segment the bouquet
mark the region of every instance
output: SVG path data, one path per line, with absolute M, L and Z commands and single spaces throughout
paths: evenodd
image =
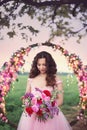
M 36 116 L 36 119 L 37 117 L 39 121 L 45 121 L 49 118 L 53 118 L 56 113 L 58 115 L 59 110 L 58 107 L 56 100 L 56 99 L 58 92 L 57 90 L 53 90 L 51 93 L 49 90 L 43 90 L 43 91 L 38 88 L 34 88 L 36 89 L 34 90 L 38 92 L 38 96 L 35 95 L 31 93 L 26 93 L 24 96 L 24 101 L 23 106 L 25 110 L 25 112 L 27 112 L 30 117 L 34 112 Z

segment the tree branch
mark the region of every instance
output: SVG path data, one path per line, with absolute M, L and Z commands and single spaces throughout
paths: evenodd
M 36 7 L 49 6 L 56 6 L 56 5 L 60 6 L 66 4 L 87 4 L 87 1 L 85 0 L 65 0 L 53 1 L 49 1 L 39 2 L 35 2 L 31 0 L 22 0 L 23 2 L 29 5 L 36 6 Z
M 77 15 L 75 14 L 77 7 L 78 9 L 79 4 L 76 4 L 72 11 L 72 15 L 75 16 Z
M 1 6 L 11 1 L 14 1 L 12 0 L 1 0 L 0 2 L 0 6 Z
M 87 24 L 83 24 L 83 27 L 80 29 L 76 31 L 70 31 L 70 33 L 75 34 L 79 33 L 80 32 L 86 28 L 87 26 Z
M 53 22 L 57 13 L 58 6 L 57 5 L 54 9 L 54 13 L 52 17 L 52 20 Z
M 31 0 L 22 0 L 19 2 L 24 3 L 28 5 L 31 5 L 37 7 L 50 6 L 56 6 L 56 5 L 60 6 L 66 4 L 82 4 L 87 5 L 87 1 L 85 0 L 61 0 L 53 1 L 49 1 L 39 2 Z M 14 0 L 3 0 L 0 2 L 0 6 L 1 6 L 6 3 L 10 1 L 15 1 L 13 2 L 19 1 L 17 0 L 16 1 Z

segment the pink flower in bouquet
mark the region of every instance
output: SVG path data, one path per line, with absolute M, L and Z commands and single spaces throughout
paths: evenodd
M 44 101 L 50 101 L 50 97 L 46 96 L 44 99 Z
M 38 112 L 39 110 L 39 106 L 35 104 L 35 105 L 32 106 L 32 110 L 35 112 Z
M 35 97 L 33 97 L 31 101 L 32 104 L 37 104 L 37 98 Z
M 43 99 L 47 98 L 46 97 L 46 94 L 42 92 L 41 97 Z

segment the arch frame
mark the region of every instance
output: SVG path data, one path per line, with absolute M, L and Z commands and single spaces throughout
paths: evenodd
M 82 61 L 81 60 L 75 53 L 73 54 L 69 54 L 69 52 L 65 49 L 59 45 L 58 44 L 54 44 L 49 42 L 45 42 L 45 43 L 38 44 L 38 43 L 27 46 L 29 47 L 23 48 L 23 47 L 21 48 L 13 54 L 9 61 L 4 63 L 2 67 L 2 71 L 0 73 L 0 119 L 4 122 L 15 127 L 14 123 L 9 120 L 7 116 L 6 111 L 5 104 L 6 104 L 5 100 L 5 96 L 9 93 L 11 86 L 12 82 L 14 82 L 17 78 L 18 73 L 20 68 L 25 64 L 24 56 L 29 54 L 32 48 L 39 46 L 43 46 L 52 47 L 53 49 L 61 51 L 62 53 L 66 58 L 68 62 L 68 66 L 72 68 L 74 74 L 76 75 L 78 83 L 79 90 L 79 94 L 80 100 L 79 102 L 80 110 L 77 117 L 76 121 L 80 119 L 83 119 L 86 123 L 87 121 L 87 112 L 86 114 L 87 110 L 87 70 L 86 72 L 87 67 L 83 65 Z

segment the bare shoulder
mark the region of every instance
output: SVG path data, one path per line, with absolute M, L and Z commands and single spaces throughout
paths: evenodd
M 61 78 L 57 75 L 56 78 L 56 82 L 57 88 L 59 92 L 59 95 L 61 93 L 62 95 L 64 91 L 63 88 L 63 83 Z
M 28 81 L 32 80 L 32 78 L 28 78 Z
M 35 79 L 36 78 L 30 78 L 29 76 L 28 81 L 31 81 Z
M 33 81 L 33 83 L 38 82 L 38 77 L 37 76 L 33 78 L 28 78 L 28 82 L 32 83 Z
M 58 84 L 62 84 L 62 80 L 59 75 L 56 75 L 56 83 Z

